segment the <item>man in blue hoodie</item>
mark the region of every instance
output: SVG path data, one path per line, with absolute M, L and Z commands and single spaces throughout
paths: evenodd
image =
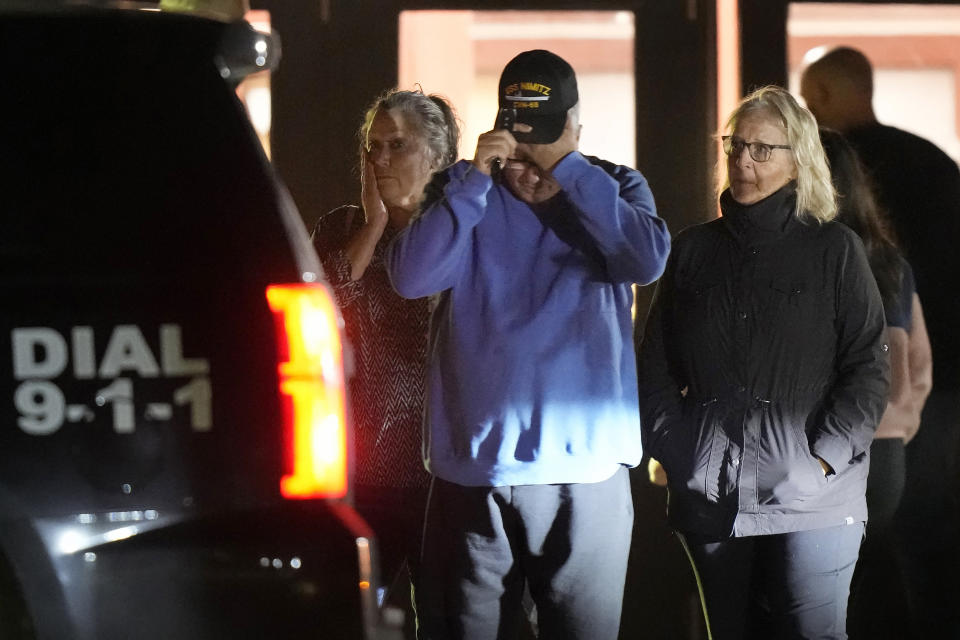
M 521 597 L 526 583 L 536 604 L 541 638 L 617 638 L 633 515 L 627 468 L 639 464 L 641 453 L 635 360 L 632 344 L 632 285 L 657 280 L 665 265 L 671 239 L 644 177 L 637 171 L 579 153 L 578 93 L 574 71 L 563 59 L 545 50 L 521 52 L 503 69 L 499 89 L 500 112 L 512 116 L 478 138 L 475 158 L 451 166 L 442 195 L 396 238 L 387 250 L 387 266 L 394 288 L 408 299 L 439 294 L 431 322 L 424 441 L 425 464 L 434 477 L 424 539 L 424 573 L 417 595 L 422 638 L 512 638 L 521 619 Z

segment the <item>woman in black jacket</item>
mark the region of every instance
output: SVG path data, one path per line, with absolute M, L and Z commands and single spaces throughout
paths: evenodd
M 639 355 L 641 408 L 645 450 L 664 465 L 669 484 L 669 519 L 685 545 L 700 586 L 705 616 L 713 639 L 845 638 L 846 602 L 867 514 L 864 497 L 871 439 L 886 403 L 889 380 L 882 302 L 859 238 L 845 226 L 829 222 L 836 214 L 835 195 L 814 118 L 780 87 L 765 87 L 745 98 L 727 121 L 731 135 L 723 137 L 728 177 L 719 199 L 723 217 L 686 230 L 677 237 L 648 322 Z

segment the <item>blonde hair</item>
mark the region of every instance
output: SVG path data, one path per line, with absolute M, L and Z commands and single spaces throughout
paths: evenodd
M 812 114 L 798 103 L 789 92 L 780 87 L 771 85 L 758 89 L 743 99 L 730 116 L 726 124 L 726 130 L 731 132 L 736 129 L 737 123 L 746 115 L 760 112 L 776 120 L 785 129 L 789 146 L 797 169 L 796 188 L 797 197 L 795 214 L 801 219 L 822 223 L 832 220 L 837 214 L 836 195 L 826 157 L 820 139 L 817 122 Z M 729 176 L 727 176 L 720 190 L 729 188 Z

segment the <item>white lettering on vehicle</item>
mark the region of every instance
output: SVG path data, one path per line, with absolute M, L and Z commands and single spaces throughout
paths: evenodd
M 52 381 L 65 373 L 78 380 L 102 379 L 110 382 L 95 392 L 91 403 L 97 407 L 111 407 L 113 430 L 121 434 L 134 433 L 136 424 L 136 406 L 134 402 L 134 375 L 144 381 L 161 378 L 189 378 L 188 382 L 174 390 L 169 402 L 148 401 L 143 412 L 144 420 L 165 421 L 173 419 L 175 406 L 189 408 L 191 428 L 196 431 L 209 431 L 212 427 L 212 390 L 209 361 L 204 358 L 184 357 L 181 326 L 174 324 L 162 324 L 159 328 L 159 363 L 140 328 L 135 325 L 117 325 L 110 334 L 101 362 L 97 367 L 94 328 L 87 326 L 71 327 L 69 340 L 56 330 L 48 327 L 24 327 L 11 329 L 11 337 L 14 378 L 23 382 L 14 390 L 13 402 L 19 414 L 18 425 L 25 433 L 38 436 L 54 434 L 65 422 L 92 422 L 96 416 L 95 410 L 86 403 L 68 404 L 62 389 Z

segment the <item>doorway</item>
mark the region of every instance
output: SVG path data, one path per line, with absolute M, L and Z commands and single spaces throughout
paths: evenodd
M 581 105 L 580 121 L 584 125 L 580 145 L 586 153 L 632 167 L 636 166 L 634 58 L 634 13 L 628 11 L 485 11 L 408 10 L 400 12 L 398 86 L 407 90 L 419 86 L 426 93 L 439 93 L 449 98 L 462 121 L 461 157 L 472 158 L 478 135 L 492 128 L 497 111 L 497 91 L 500 72 L 507 62 L 519 52 L 531 49 L 548 49 L 566 59 L 576 71 Z

